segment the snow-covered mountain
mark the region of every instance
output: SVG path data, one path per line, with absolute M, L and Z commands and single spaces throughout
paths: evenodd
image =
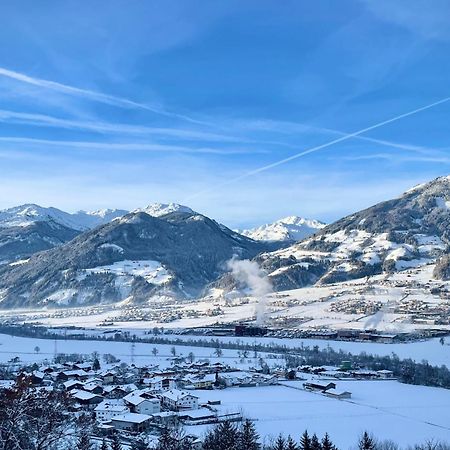
M 450 279 L 450 176 L 438 178 L 428 183 L 412 188 L 399 197 L 376 205 L 348 216 L 327 226 L 314 235 L 289 247 L 259 255 L 256 259 L 269 276 L 275 290 L 288 290 L 316 284 L 326 284 L 385 273 L 390 273 L 420 266 L 426 264 L 435 264 L 434 276 L 439 279 Z M 229 289 L 235 287 L 231 278 L 226 276 L 215 285 Z
M 80 211 L 76 213 L 68 213 L 53 207 L 44 207 L 34 204 L 26 204 L 6 209 L 0 211 L 0 228 L 25 227 L 29 226 L 38 222 L 53 222 L 68 228 L 79 231 L 84 231 L 108 222 L 127 213 L 125 210 L 117 210 L 107 209 L 89 212 L 85 211 Z
M 184 297 L 197 295 L 210 283 L 214 281 L 224 273 L 226 261 L 237 255 L 241 258 L 252 258 L 269 248 L 263 243 L 257 242 L 238 234 L 199 213 L 178 211 L 155 217 L 141 211 L 131 213 L 79 235 L 69 242 L 44 252 L 39 252 L 19 264 L 0 266 L 0 307 L 44 306 L 49 305 L 73 305 L 118 302 L 126 299 L 133 302 L 144 302 L 157 295 Z
M 118 209 L 104 209 L 93 211 L 79 211 L 75 213 L 69 213 L 53 207 L 44 207 L 34 204 L 25 204 L 0 211 L 0 264 L 6 264 L 25 259 L 37 252 L 47 250 L 65 243 L 82 233 L 108 223 L 125 215 L 129 211 Z M 155 203 L 138 210 L 155 217 L 159 217 L 174 212 L 194 213 L 190 208 L 173 203 L 167 204 Z
M 448 253 L 450 241 L 450 209 L 447 205 L 450 200 L 450 177 L 441 177 L 437 179 L 409 190 L 398 198 L 384 202 L 346 217 L 326 227 L 317 234 L 284 250 L 261 256 L 261 263 L 270 271 L 273 282 L 281 288 L 298 287 L 305 284 L 316 283 L 328 283 L 367 276 L 379 273 L 396 271 L 435 262 Z M 442 259 L 437 266 L 441 267 L 441 274 L 445 273 L 445 264 Z
M 132 212 L 143 212 L 151 216 L 155 217 L 159 217 L 175 212 L 179 212 L 192 214 L 195 213 L 192 209 L 186 206 L 175 203 L 163 204 L 165 203 L 153 203 L 144 208 L 140 208 Z
M 69 241 L 81 233 L 126 214 L 124 210 L 102 210 L 90 212 L 81 211 L 73 214 L 68 213 L 52 207 L 48 208 L 33 204 L 26 204 L 0 211 L 0 264 L 7 264 L 27 258 L 37 252 L 44 251 Z
M 243 235 L 259 241 L 276 242 L 293 242 L 302 240 L 316 233 L 327 225 L 315 219 L 307 219 L 296 216 L 289 216 L 272 223 L 263 225 L 259 227 L 251 229 L 238 231 Z

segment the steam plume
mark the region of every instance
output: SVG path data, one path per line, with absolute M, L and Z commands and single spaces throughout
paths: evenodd
M 251 294 L 257 298 L 258 302 L 256 308 L 256 316 L 258 324 L 263 324 L 266 311 L 267 294 L 272 293 L 272 286 L 266 274 L 255 261 L 245 260 L 238 260 L 237 257 L 234 257 L 227 262 L 227 266 L 231 271 L 234 278 L 241 283 L 247 286 L 251 290 Z

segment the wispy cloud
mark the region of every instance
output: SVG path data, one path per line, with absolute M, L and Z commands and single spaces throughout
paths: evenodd
M 203 147 L 193 147 L 177 145 L 169 145 L 157 143 L 117 142 L 76 141 L 66 140 L 53 140 L 10 136 L 12 137 L 0 137 L 0 142 L 5 142 L 11 144 L 33 145 L 90 150 L 123 151 L 137 151 L 158 152 L 165 153 L 169 152 L 176 153 L 210 154 L 225 155 L 253 153 L 265 153 L 265 151 L 260 149 L 252 149 L 235 147 L 227 148 Z
M 118 134 L 143 135 L 158 135 L 170 137 L 194 140 L 215 141 L 240 142 L 245 141 L 245 138 L 231 136 L 193 129 L 170 127 L 153 127 L 101 121 L 97 120 L 93 121 L 65 119 L 43 114 L 29 113 L 5 110 L 0 110 L 0 122 L 15 123 L 38 126 L 62 128 L 67 129 L 90 131 L 101 133 Z
M 125 98 L 111 95 L 96 91 L 81 88 L 49 80 L 33 77 L 26 74 L 0 67 L 0 76 L 15 80 L 20 82 L 50 90 L 59 92 L 68 95 L 82 98 L 112 106 L 129 109 L 138 109 L 147 111 L 164 116 L 178 119 L 192 123 L 207 125 L 207 123 L 189 116 L 166 110 L 158 105 L 149 105 L 145 103 L 138 102 Z

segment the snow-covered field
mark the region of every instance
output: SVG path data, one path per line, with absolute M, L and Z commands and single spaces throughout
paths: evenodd
M 279 339 L 269 337 L 265 338 L 205 336 L 177 335 L 176 338 L 185 340 L 198 339 L 206 339 L 204 340 L 217 339 L 227 342 L 234 342 L 238 341 L 251 343 L 256 342 L 268 345 L 271 343 L 293 347 L 310 346 L 308 347 L 318 346 L 321 350 L 330 347 L 337 351 L 340 350 L 357 354 L 364 352 L 371 354 L 382 356 L 392 355 L 394 353 L 402 359 L 410 358 L 418 362 L 426 360 L 431 364 L 439 366 L 444 365 L 450 368 L 450 339 L 447 338 L 446 343 L 442 346 L 438 339 L 433 339 L 404 343 L 388 344 L 365 342 L 338 341 L 319 339 Z
M 134 344 L 126 342 L 117 342 L 90 340 L 53 340 L 18 337 L 0 334 L 0 362 L 8 362 L 11 358 L 18 356 L 22 362 L 30 363 L 51 360 L 56 353 L 75 354 L 73 353 L 89 355 L 96 351 L 102 356 L 106 354 L 112 354 L 124 362 L 131 363 L 132 361 L 140 365 L 148 364 L 152 365 L 157 364 L 164 368 L 169 366 L 170 362 L 172 345 L 158 345 L 139 343 Z M 214 356 L 214 348 L 175 346 L 177 355 L 182 355 L 186 356 L 192 351 L 197 359 L 207 358 L 213 361 L 222 361 L 228 364 L 246 368 L 250 365 L 254 365 L 255 361 L 250 358 L 245 363 L 241 363 L 235 350 L 225 350 L 220 358 Z M 157 357 L 152 354 L 153 347 L 158 349 Z M 39 347 L 39 352 L 35 351 L 35 347 Z
M 290 434 L 297 439 L 305 429 L 322 435 L 327 431 L 340 449 L 355 448 L 357 439 L 361 432 L 368 430 L 381 439 L 392 439 L 403 445 L 409 445 L 431 439 L 449 440 L 450 436 L 450 391 L 441 389 L 406 385 L 393 381 L 350 381 L 337 384 L 339 387 L 352 392 L 353 398 L 349 400 L 338 400 L 329 398 L 321 394 L 308 392 L 297 388 L 300 382 L 285 383 L 293 387 L 273 386 L 253 388 L 233 388 L 220 391 L 195 391 L 202 402 L 212 398 L 221 400 L 223 409 L 232 411 L 241 408 L 245 415 L 256 420 L 255 424 L 261 436 L 275 437 L 280 433 Z M 190 427 L 191 431 L 198 433 L 200 427 Z

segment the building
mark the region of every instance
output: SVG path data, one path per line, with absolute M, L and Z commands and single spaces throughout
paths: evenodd
M 142 414 L 146 414 L 150 415 L 161 411 L 161 401 L 157 398 L 152 396 L 145 392 L 145 390 L 139 390 L 141 391 L 136 391 L 129 394 L 124 397 L 125 403 L 129 406 L 131 411 L 137 413 Z
M 332 388 L 325 391 L 324 394 L 329 397 L 341 400 L 342 399 L 350 399 L 351 397 L 351 392 L 347 391 L 338 391 L 334 388 Z
M 171 410 L 176 411 L 184 410 L 189 409 L 198 409 L 198 397 L 195 396 L 187 392 L 175 389 L 168 391 L 161 394 L 161 399 L 162 405 Z
M 94 412 L 95 410 L 96 419 L 100 422 L 107 422 L 111 420 L 115 416 L 122 415 L 130 412 L 130 410 L 125 404 L 122 400 L 104 400 L 99 404 L 95 407 Z
M 378 376 L 382 379 L 390 379 L 394 377 L 394 372 L 389 370 L 378 370 L 377 372 Z
M 302 384 L 305 390 L 321 392 L 325 392 L 331 389 L 336 389 L 336 384 L 334 383 L 323 384 L 307 382 Z
M 131 412 L 124 414 L 115 416 L 111 418 L 111 423 L 116 429 L 129 431 L 136 432 L 142 432 L 147 430 L 150 426 L 151 418 L 149 415 L 133 413 Z
M 218 374 L 204 374 L 206 375 L 192 376 L 186 376 L 183 380 L 186 386 L 195 389 L 212 389 L 217 382 L 218 378 Z
M 167 391 L 175 388 L 176 384 L 175 379 L 167 377 L 156 376 L 149 378 L 143 378 L 142 383 L 151 390 L 155 392 Z
M 103 397 L 100 396 L 83 390 L 75 390 L 70 392 L 73 399 L 81 405 L 91 408 L 94 408 L 95 406 L 103 401 Z

